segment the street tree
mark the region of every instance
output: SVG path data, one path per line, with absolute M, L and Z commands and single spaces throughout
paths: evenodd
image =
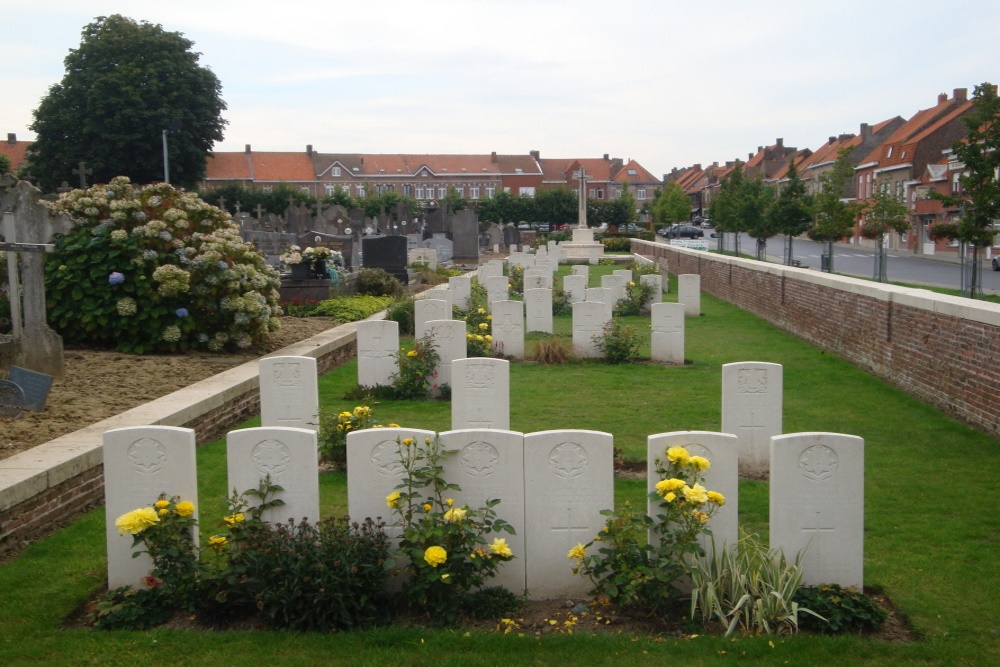
M 557 187 L 541 189 L 537 192 L 534 201 L 535 216 L 539 221 L 548 222 L 556 226 L 573 224 L 577 221 L 578 213 L 578 199 L 576 193 L 566 188 Z
M 713 221 L 717 230 L 723 233 L 733 233 L 735 237 L 734 249 L 737 256 L 739 255 L 739 233 L 746 230 L 742 225 L 742 218 L 740 214 L 741 198 L 743 194 L 745 180 L 743 170 L 743 164 L 737 160 L 727 175 L 721 180 L 719 189 L 712 198 L 709 207 L 709 216 Z M 720 237 L 720 250 L 724 239 Z
M 442 199 L 441 204 L 445 207 L 447 212 L 452 214 L 460 210 L 467 208 L 469 204 L 469 200 L 461 195 L 454 186 L 449 186 L 447 189 L 446 196 Z
M 793 246 L 793 241 L 795 237 L 807 231 L 812 223 L 811 198 L 808 193 L 805 184 L 799 176 L 794 157 L 789 162 L 786 180 L 776 198 L 769 212 L 770 226 L 776 233 L 785 235 L 786 239 L 785 254 L 785 265 L 791 265 L 794 259 Z
M 653 218 L 658 225 L 667 225 L 684 222 L 690 220 L 691 203 L 690 199 L 679 184 L 673 181 L 654 193 L 654 200 L 650 208 Z
M 170 182 L 193 189 L 204 178 L 207 155 L 215 143 L 221 141 L 226 123 L 221 114 L 227 108 L 221 96 L 221 83 L 211 70 L 198 64 L 200 54 L 191 50 L 194 43 L 177 32 L 168 32 L 159 25 L 116 15 L 98 18 L 83 29 L 81 44 L 64 59 L 66 72 L 61 82 L 53 85 L 33 113 L 34 120 L 30 127 L 37 137 L 26 156 L 29 168 L 42 190 L 53 191 L 62 181 L 75 182 L 73 171 L 82 161 L 91 172 L 91 182 L 107 183 L 116 175 L 126 175 L 135 183 L 143 184 L 164 180 L 163 131 L 170 130 L 167 140 Z
M 846 147 L 840 150 L 832 168 L 819 176 L 820 190 L 813 198 L 813 224 L 806 232 L 810 239 L 827 245 L 826 255 L 827 259 L 823 268 L 827 272 L 833 272 L 834 242 L 851 234 L 861 206 L 855 202 L 846 200 L 845 186 L 853 178 L 854 168 L 848 157 L 851 149 Z
M 746 232 L 752 237 L 756 239 L 756 255 L 759 260 L 766 260 L 766 244 L 767 240 L 778 234 L 780 230 L 771 212 L 774 207 L 774 198 L 773 189 L 764 185 L 763 176 L 759 175 L 753 178 L 743 178 L 741 189 L 737 194 L 737 216 L 740 220 L 739 229 Z
M 346 188 L 338 184 L 334 188 L 332 194 L 324 196 L 322 200 L 325 206 L 341 206 L 348 210 L 354 207 L 356 203 Z
M 935 195 L 946 203 L 961 208 L 961 216 L 957 222 L 938 223 L 931 228 L 931 237 L 954 239 L 966 244 L 972 254 L 968 277 L 963 272 L 962 289 L 964 295 L 976 298 L 983 296 L 980 278 L 980 249 L 991 246 L 997 231 L 994 225 L 1000 218 L 1000 181 L 997 176 L 1000 171 L 1000 98 L 995 85 L 985 82 L 974 89 L 973 110 L 961 119 L 968 127 L 968 137 L 953 146 L 954 156 L 965 166 L 960 181 L 963 196 Z
M 871 198 L 869 198 L 863 211 L 864 219 L 860 231 L 864 238 L 877 240 L 873 278 L 880 282 L 887 282 L 887 251 L 885 243 L 885 235 L 893 231 L 901 233 L 909 229 L 909 212 L 907 207 L 892 190 L 888 182 L 879 179 L 875 184 Z

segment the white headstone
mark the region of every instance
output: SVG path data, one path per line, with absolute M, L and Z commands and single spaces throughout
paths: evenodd
M 612 275 L 605 275 L 601 277 L 601 287 L 610 291 L 612 302 L 612 306 L 625 297 L 626 288 L 620 276 Z
M 525 328 L 527 332 L 535 331 L 547 333 L 553 333 L 553 298 L 551 289 L 526 289 L 524 295 L 526 311 L 526 324 Z
M 486 279 L 485 285 L 487 292 L 487 301 L 489 305 L 488 310 L 492 314 L 492 304 L 497 301 L 503 301 L 509 299 L 508 284 L 508 277 L 501 275 L 499 276 L 492 276 Z
M 558 261 L 554 256 L 550 256 L 539 262 L 536 260 L 536 268 L 544 270 L 550 276 L 554 274 L 558 269 Z
M 515 533 L 489 533 L 484 536 L 488 543 L 502 537 L 513 551 L 514 559 L 502 564 L 496 576 L 487 584 L 502 586 L 519 595 L 526 589 L 525 507 L 524 466 L 524 434 L 505 430 L 465 429 L 445 432 L 440 434 L 443 445 L 454 453 L 448 455 L 444 464 L 444 477 L 450 482 L 458 484 L 461 490 L 449 492 L 456 505 L 466 505 L 472 509 L 484 507 L 488 500 L 501 499 L 500 503 L 494 506 L 497 516 L 511 524 Z
M 782 434 L 783 412 L 783 367 L 779 364 L 760 362 L 738 362 L 722 365 L 722 415 L 721 428 L 723 432 L 735 434 L 740 438 L 740 471 L 751 472 L 763 472 L 768 468 L 770 437 Z
M 363 387 L 392 386 L 393 376 L 399 372 L 399 342 L 398 323 L 392 320 L 365 320 L 357 323 L 358 370 L 358 384 Z
M 526 273 L 524 280 L 524 289 L 551 289 L 553 284 L 552 276 L 548 274 L 530 274 Z
M 453 297 L 453 305 L 463 311 L 468 310 L 469 306 L 469 299 L 471 295 L 471 278 L 468 276 L 453 276 L 449 278 L 449 289 Z
M 296 356 L 263 357 L 258 363 L 260 387 L 261 419 L 262 426 L 301 428 L 318 431 L 319 413 L 317 362 L 315 358 Z
M 451 429 L 510 429 L 510 396 L 509 361 L 492 358 L 464 358 L 455 360 L 452 364 L 452 376 Z
M 589 281 L 589 266 L 584 264 L 576 264 L 571 266 L 571 271 L 573 275 L 577 275 L 582 276 Z
M 650 303 L 658 303 L 662 302 L 663 285 L 661 276 L 657 274 L 645 274 L 640 277 L 640 285 L 649 285 L 651 289 L 651 299 Z
M 398 538 L 402 531 L 392 511 L 387 505 L 386 498 L 402 480 L 405 472 L 399 457 L 399 442 L 411 437 L 418 442 L 423 442 L 425 438 L 435 438 L 434 431 L 404 428 L 381 428 L 349 432 L 347 436 L 348 492 L 348 513 L 353 521 L 362 521 L 366 518 L 376 519 L 380 517 L 387 523 L 387 533 L 394 538 Z
M 579 275 L 566 275 L 563 279 L 563 289 L 567 294 L 571 303 L 586 300 L 586 285 L 587 277 Z
M 633 282 L 634 278 L 632 271 L 629 269 L 617 269 L 613 271 L 613 275 L 617 276 L 621 280 L 623 285 L 627 286 L 629 282 Z
M 685 339 L 685 317 L 683 304 L 670 302 L 658 302 L 651 305 L 651 359 L 655 362 L 684 365 Z
M 492 317 L 492 330 L 494 351 L 507 357 L 520 358 L 524 357 L 524 341 L 525 327 L 524 304 L 520 301 L 498 301 L 493 304 Z
M 243 493 L 248 490 L 257 490 L 262 479 L 269 475 L 271 483 L 284 488 L 274 496 L 284 501 L 285 505 L 265 510 L 262 520 L 272 523 L 286 523 L 290 518 L 298 522 L 305 519 L 314 524 L 319 521 L 318 453 L 316 431 L 296 428 L 270 428 L 262 427 L 230 431 L 227 436 L 227 452 L 228 490 Z
M 770 507 L 769 520 L 771 548 L 781 549 L 790 561 L 802 551 L 803 585 L 838 584 L 845 587 L 863 588 L 864 530 L 864 440 L 856 436 L 832 433 L 798 433 L 773 437 L 771 441 Z
M 431 341 L 439 356 L 439 361 L 436 368 L 437 374 L 434 385 L 451 384 L 451 365 L 456 359 L 465 358 L 467 354 L 466 331 L 466 325 L 464 321 L 446 319 L 448 320 L 432 320 L 426 323 L 428 333 L 431 337 Z
M 419 340 L 425 336 L 428 332 L 428 322 L 435 320 L 450 320 L 453 313 L 449 310 L 447 301 L 440 299 L 419 299 L 414 302 L 414 321 L 415 339 Z
M 693 317 L 700 316 L 701 291 L 700 284 L 700 275 L 696 274 L 682 274 L 678 276 L 678 302 L 684 303 L 686 316 Z
M 446 310 L 449 314 L 449 318 L 452 312 L 454 304 L 454 295 L 446 285 L 439 285 L 425 291 L 416 297 L 417 300 L 444 300 L 447 304 Z
M 189 501 L 195 504 L 194 518 L 198 517 L 198 499 L 195 455 L 196 441 L 193 429 L 162 426 L 142 426 L 121 428 L 104 432 L 103 445 L 106 538 L 108 561 L 108 581 L 110 590 L 123 586 L 146 588 L 143 578 L 151 573 L 152 562 L 147 553 L 132 559 L 133 551 L 133 535 L 121 535 L 115 525 L 116 519 L 127 512 L 140 508 L 150 507 L 163 492 L 169 498 L 176 496 L 182 501 Z M 194 531 L 194 544 L 198 545 L 198 533 Z
M 408 251 L 408 264 L 412 265 L 417 264 L 426 264 L 430 270 L 437 270 L 438 254 L 436 250 L 429 248 L 416 248 Z
M 585 291 L 585 300 L 595 302 L 602 303 L 612 308 L 616 302 L 614 298 L 614 290 L 611 288 L 602 287 L 598 288 L 591 288 L 587 287 Z
M 572 335 L 574 352 L 579 357 L 584 358 L 601 356 L 601 352 L 593 339 L 602 335 L 605 325 L 611 320 L 612 314 L 611 306 L 601 302 L 591 301 L 572 303 Z
M 592 586 L 588 579 L 571 574 L 573 562 L 567 557 L 568 551 L 580 542 L 585 544 L 601 533 L 606 519 L 599 513 L 614 506 L 613 449 L 613 436 L 609 433 L 579 430 L 563 430 L 529 433 L 524 437 L 526 570 L 529 599 L 550 599 L 586 595 Z
M 738 439 L 731 434 L 701 431 L 682 431 L 651 435 L 647 438 L 647 491 L 652 494 L 660 477 L 656 474 L 656 458 L 666 461 L 665 451 L 670 447 L 682 446 L 693 456 L 700 456 L 709 460 L 710 468 L 703 473 L 705 489 L 723 494 L 725 503 L 710 520 L 708 526 L 713 534 L 700 542 L 708 555 L 712 553 L 712 539 L 719 552 L 727 545 L 736 545 L 738 538 Z M 659 503 L 648 500 L 648 515 L 655 519 L 659 509 Z

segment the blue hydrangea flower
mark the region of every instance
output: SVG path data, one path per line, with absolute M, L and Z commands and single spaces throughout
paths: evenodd
M 189 315 L 189 311 L 185 308 L 179 308 L 175 310 L 175 315 L 182 318 L 190 316 Z
M 109 284 L 114 285 L 122 284 L 124 282 L 125 278 L 124 274 L 117 272 L 110 273 L 108 278 Z

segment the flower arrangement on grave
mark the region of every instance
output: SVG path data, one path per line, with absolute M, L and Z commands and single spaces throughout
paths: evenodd
M 309 262 L 301 248 L 297 245 L 289 245 L 280 256 L 280 259 L 282 263 L 289 266 L 307 263 Z
M 308 247 L 302 253 L 303 258 L 311 263 L 324 262 L 328 262 L 339 266 L 343 264 L 343 258 L 342 253 L 322 246 Z
M 626 504 L 620 510 L 606 510 L 601 513 L 608 517 L 602 532 L 587 544 L 579 543 L 566 556 L 573 561 L 573 572 L 592 579 L 595 596 L 608 599 L 614 604 L 663 611 L 681 596 L 676 584 L 688 572 L 694 557 L 705 555 L 697 539 L 702 535 L 712 535 L 706 524 L 725 502 L 724 496 L 703 486 L 703 474 L 711 466 L 707 458 L 692 455 L 684 447 L 669 447 L 664 454 L 665 459 L 656 459 L 656 472 L 660 478 L 649 498 L 657 503 L 659 511 L 654 519 Z
M 447 452 L 438 436 L 421 442 L 413 438 L 397 439 L 399 461 L 404 471 L 402 482 L 386 498 L 386 504 L 404 528 L 399 545 L 401 554 L 408 561 L 403 569 L 410 575 L 404 586 L 404 595 L 411 606 L 428 614 L 432 624 L 445 625 L 454 623 L 473 601 L 474 592 L 495 576 L 501 564 L 516 557 L 502 534 L 514 534 L 514 528 L 498 517 L 495 508 L 500 499 L 487 500 L 483 507 L 474 508 L 456 503 L 450 495 L 462 489 L 444 479 L 442 463 Z
M 67 192 L 49 206 L 72 217 L 79 225 L 56 243 L 56 248 L 46 266 L 45 282 L 49 306 L 49 321 L 68 341 L 115 347 L 123 352 L 138 353 L 204 348 L 214 351 L 247 348 L 279 328 L 278 274 L 251 245 L 245 244 L 228 214 L 188 193 L 161 182 L 137 188 L 125 177 L 116 177 L 108 184 Z
M 383 428 L 375 417 L 373 408 L 369 405 L 369 401 L 365 401 L 362 405 L 358 405 L 352 410 L 339 412 L 323 410 L 320 415 L 318 442 L 321 460 L 332 464 L 342 469 L 346 468 L 346 445 L 348 433 L 359 430 L 373 428 Z M 389 423 L 388 428 L 399 428 L 399 424 Z

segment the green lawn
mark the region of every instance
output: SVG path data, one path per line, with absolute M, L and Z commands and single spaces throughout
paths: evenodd
M 0 664 L 155 663 L 190 664 L 274 661 L 284 665 L 339 661 L 354 664 L 405 664 L 618 663 L 660 664 L 676 660 L 697 664 L 729 663 L 748 659 L 770 664 L 1000 664 L 1000 507 L 1000 449 L 996 440 L 961 425 L 840 360 L 811 347 L 722 302 L 704 296 L 701 317 L 687 320 L 687 366 L 666 368 L 645 363 L 621 368 L 592 363 L 547 367 L 518 362 L 511 367 L 511 428 L 524 431 L 558 428 L 581 428 L 611 431 L 627 459 L 644 459 L 646 435 L 663 431 L 720 428 L 721 364 L 745 359 L 781 363 L 785 369 L 785 431 L 834 431 L 864 436 L 866 443 L 865 583 L 885 591 L 922 636 L 921 641 L 898 645 L 853 637 L 736 638 L 652 639 L 624 637 L 522 637 L 394 628 L 351 634 L 305 635 L 280 632 L 100 632 L 60 629 L 60 622 L 100 586 L 104 576 L 103 509 L 97 509 L 0 567 Z M 201 446 L 198 455 L 201 512 L 206 533 L 214 530 L 211 517 L 221 516 L 226 490 L 223 442 Z M 440 430 L 449 428 L 450 408 L 445 402 L 409 403 L 384 401 L 374 407 L 379 421 Z M 742 482 L 740 504 L 743 525 L 766 535 L 768 492 L 766 483 Z M 341 398 L 357 377 L 353 361 L 325 375 L 320 382 L 321 400 L 329 409 L 351 409 L 355 403 Z M 346 512 L 345 475 L 330 473 L 321 476 L 322 511 L 326 517 Z M 643 482 L 618 481 L 615 500 L 643 503 Z M 557 318 L 557 333 L 568 334 L 568 319 Z M 648 321 L 635 317 L 635 325 L 648 337 Z

